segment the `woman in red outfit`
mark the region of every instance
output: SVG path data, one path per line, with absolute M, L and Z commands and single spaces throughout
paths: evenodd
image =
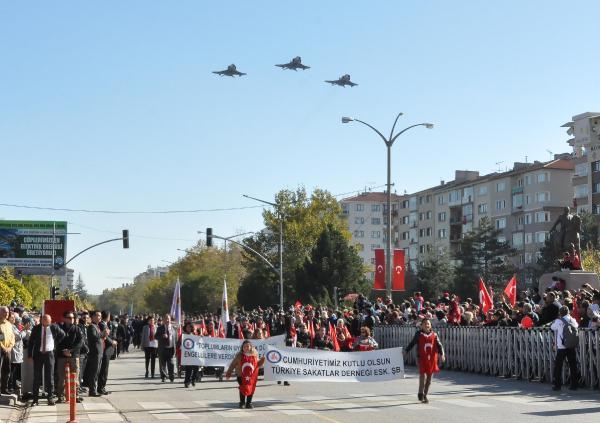
M 441 357 L 442 362 L 446 361 L 443 347 L 436 333 L 432 331 L 431 321 L 426 318 L 421 321 L 421 329 L 415 335 L 406 348 L 404 354 L 405 356 L 416 345 L 418 346 L 417 351 L 417 359 L 419 367 L 419 383 L 418 400 L 424 403 L 428 403 L 427 397 L 433 374 L 439 372 L 438 361 L 438 353 Z

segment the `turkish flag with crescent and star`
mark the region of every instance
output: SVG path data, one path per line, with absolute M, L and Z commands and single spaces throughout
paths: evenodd
M 383 249 L 375 249 L 375 272 L 374 285 L 373 290 L 386 290 L 385 273 L 385 257 Z
M 488 311 L 493 308 L 492 300 L 488 292 L 484 282 L 482 278 L 480 278 L 479 283 L 479 303 L 482 310 L 485 315 Z
M 405 254 L 404 250 L 400 249 L 394 250 L 392 276 L 392 291 L 405 291 Z
M 513 276 L 508 283 L 504 291 L 511 305 L 511 306 L 515 306 L 516 302 L 517 294 L 516 296 L 517 286 L 517 280 L 515 275 L 513 275 Z
M 258 377 L 259 369 L 257 357 L 253 355 L 249 355 L 242 353 L 241 358 L 241 382 L 239 386 L 240 393 L 245 396 L 253 395 L 256 387 Z

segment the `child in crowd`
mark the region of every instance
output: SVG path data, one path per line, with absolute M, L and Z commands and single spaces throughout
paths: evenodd
M 239 385 L 239 408 L 253 409 L 252 401 L 258 377 L 259 368 L 264 364 L 265 358 L 263 357 L 259 359 L 257 351 L 249 340 L 245 340 L 242 344 L 241 349 L 231 363 L 226 373 L 226 380 L 231 377 L 233 370 L 235 370 L 237 377 L 237 381 Z
M 415 335 L 404 351 L 405 357 L 411 349 L 416 345 L 418 346 L 417 351 L 417 359 L 419 367 L 419 381 L 418 400 L 424 403 L 429 403 L 427 397 L 433 374 L 439 372 L 438 361 L 438 353 L 441 357 L 442 362 L 446 361 L 443 347 L 436 333 L 432 331 L 431 321 L 427 318 L 422 320 L 420 329 Z

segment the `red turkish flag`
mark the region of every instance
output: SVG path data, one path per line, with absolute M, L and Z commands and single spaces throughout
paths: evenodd
M 512 306 L 515 306 L 516 302 L 517 294 L 516 296 L 517 286 L 517 281 L 516 276 L 513 276 L 508 283 L 504 291 L 504 292 L 508 298 L 509 301 Z
M 340 347 L 338 342 L 336 329 L 334 325 L 330 321 L 329 326 L 329 334 L 331 339 L 334 346 L 334 351 L 338 352 L 340 351 Z
M 386 290 L 385 273 L 385 257 L 383 249 L 375 249 L 375 267 L 374 290 Z
M 479 283 L 479 302 L 481 307 L 484 314 L 487 314 L 488 311 L 493 308 L 492 300 L 488 292 L 484 282 L 482 278 L 480 278 Z
M 392 291 L 405 291 L 405 266 L 406 268 L 405 259 L 405 254 L 404 250 L 398 249 L 394 251 L 393 261 L 392 286 Z

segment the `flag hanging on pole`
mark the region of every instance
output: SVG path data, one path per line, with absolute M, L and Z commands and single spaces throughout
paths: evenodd
M 482 278 L 480 278 L 479 283 L 479 300 L 480 306 L 484 314 L 487 314 L 488 311 L 493 308 L 492 300 L 488 292 L 484 282 Z
M 227 327 L 227 323 L 230 321 L 228 309 L 227 290 L 226 280 L 224 277 L 223 286 L 222 302 L 221 307 L 221 322 L 223 330 Z
M 517 289 L 517 282 L 516 275 L 513 275 L 513 276 L 508 283 L 504 291 L 511 305 L 511 306 L 515 306 L 517 297 L 516 293 Z
M 170 313 L 173 318 L 174 323 L 181 324 L 181 301 L 180 284 L 179 277 L 178 277 L 175 285 L 172 302 Z
M 405 254 L 404 250 L 400 249 L 395 249 L 393 255 L 393 263 L 394 267 L 392 275 L 392 291 L 405 291 Z
M 385 273 L 385 257 L 383 249 L 375 249 L 375 270 L 374 285 L 373 289 L 378 290 L 386 290 Z

